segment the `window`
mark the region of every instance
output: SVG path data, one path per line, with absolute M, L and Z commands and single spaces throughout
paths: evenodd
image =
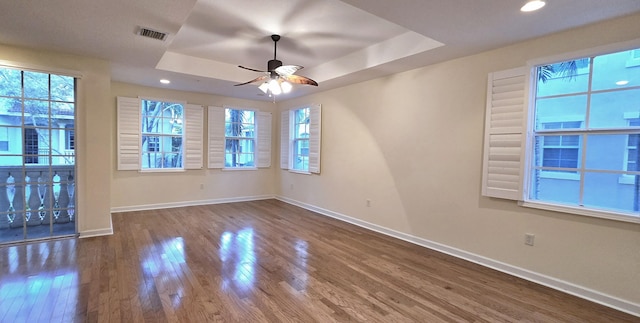
M 640 133 L 638 134 L 629 134 L 627 140 L 626 155 L 624 161 L 624 170 L 629 171 L 639 171 L 638 167 L 640 155 L 638 153 L 638 144 L 640 137 Z M 629 119 L 629 127 L 640 127 L 640 118 Z
M 256 137 L 254 117 L 255 115 L 254 111 L 228 108 L 225 108 L 225 167 L 255 167 L 255 141 Z
M 39 150 L 38 141 L 38 135 L 36 129 L 32 128 L 25 128 L 23 136 L 24 140 L 23 144 L 24 148 L 24 164 L 38 164 L 38 154 Z
M 68 150 L 74 150 L 75 148 L 75 136 L 74 125 L 67 124 L 66 126 L 65 124 L 65 149 Z
M 637 49 L 596 55 L 560 62 L 545 62 L 530 69 L 518 69 L 492 73 L 489 80 L 483 171 L 483 195 L 519 200 L 524 205 L 637 222 L 640 217 L 640 177 L 637 148 L 640 129 L 640 67 L 629 67 L 628 59 L 637 53 Z M 533 74 L 527 99 L 525 89 L 529 73 Z M 522 128 L 527 123 L 528 129 Z
M 271 166 L 271 141 L 272 117 L 271 113 L 246 109 L 240 109 L 228 107 L 224 108 L 211 106 L 208 109 L 208 167 L 213 168 L 243 170 L 254 170 L 258 168 L 266 168 Z
M 9 151 L 9 128 L 5 127 L 0 127 L 0 151 L 7 152 Z
M 541 160 L 542 167 L 550 169 L 575 169 L 578 167 L 579 143 L 579 136 L 571 135 L 561 135 L 550 132 L 545 135 L 540 135 L 537 141 L 540 142 L 541 149 L 535 151 Z M 542 124 L 542 129 L 560 131 L 563 129 L 580 128 L 580 122 L 550 122 Z
M 298 110 L 294 110 L 293 131 L 293 155 L 292 170 L 309 171 L 309 113 L 310 109 L 307 107 Z
M 118 110 L 118 170 L 142 170 L 146 171 L 194 169 L 202 168 L 203 124 L 203 110 L 201 106 L 166 100 L 158 100 L 118 97 L 117 106 Z
M 320 130 L 321 108 L 319 104 L 282 112 L 281 128 L 281 168 L 299 172 L 310 173 L 319 173 L 320 165 Z
M 141 165 L 142 169 L 182 168 L 183 164 L 183 152 L 182 148 L 183 134 L 183 123 L 184 119 L 183 104 L 175 102 L 160 101 L 143 99 L 141 102 L 141 128 L 142 140 L 141 144 L 142 148 Z

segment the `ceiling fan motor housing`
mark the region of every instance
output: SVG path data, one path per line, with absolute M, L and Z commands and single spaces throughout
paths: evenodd
M 277 68 L 283 65 L 282 61 L 274 59 L 268 61 L 268 66 L 267 71 L 273 71 Z

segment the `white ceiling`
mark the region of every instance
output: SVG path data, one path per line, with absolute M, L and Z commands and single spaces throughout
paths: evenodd
M 260 73 L 239 69 L 238 65 L 264 70 L 268 60 L 273 58 L 273 45 L 270 34 L 279 34 L 283 37 L 278 43 L 277 58 L 288 64 L 306 66 L 296 73 L 318 81 L 319 87 L 296 85 L 292 94 L 281 99 L 324 90 L 487 50 L 524 40 L 640 11 L 640 0 L 549 0 L 546 7 L 535 13 L 522 13 L 518 10 L 526 0 L 405 0 L 401 1 L 345 0 L 281 0 L 275 1 L 253 0 L 121 0 L 99 1 L 67 0 L 33 0 L 29 1 L 1 1 L 0 6 L 0 43 L 88 56 L 107 60 L 112 63 L 112 79 L 130 83 L 258 100 L 268 100 L 254 85 L 232 86 L 256 78 Z M 165 42 L 136 35 L 140 26 L 170 34 Z M 159 78 L 170 78 L 171 85 L 160 85 Z

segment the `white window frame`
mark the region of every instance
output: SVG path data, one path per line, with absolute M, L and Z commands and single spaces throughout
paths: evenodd
M 320 104 L 311 104 L 282 111 L 281 116 L 281 124 L 280 161 L 281 169 L 287 170 L 294 173 L 309 174 L 319 174 L 320 170 L 321 130 L 321 112 L 322 108 Z M 305 108 L 309 108 L 309 138 L 297 139 L 300 140 L 308 140 L 309 145 L 308 162 L 308 170 L 293 169 L 293 165 L 295 141 L 294 134 L 295 112 Z
M 201 169 L 203 162 L 203 111 L 202 106 L 190 104 L 178 100 L 147 98 L 141 98 L 117 97 L 117 170 L 135 170 L 141 172 L 179 172 L 191 169 Z M 183 159 L 181 168 L 148 168 L 142 169 L 141 165 L 142 151 L 142 142 L 141 105 L 142 99 L 149 100 L 179 103 L 183 105 L 183 112 L 182 157 Z
M 640 217 L 628 213 L 571 206 L 528 200 L 528 193 L 533 150 L 533 111 L 535 96 L 529 93 L 536 93 L 531 89 L 535 83 L 535 67 L 546 64 L 640 48 L 640 39 L 586 50 L 529 61 L 525 67 L 490 73 L 487 92 L 487 111 L 485 117 L 485 132 L 483 161 L 482 196 L 516 200 L 520 206 L 615 220 L 625 222 L 640 223 Z
M 207 150 L 208 160 L 207 167 L 211 169 L 219 169 L 233 171 L 256 170 L 262 168 L 267 168 L 271 167 L 272 127 L 272 113 L 261 111 L 252 108 L 230 107 L 223 107 L 209 106 L 207 109 Z M 233 109 L 254 111 L 254 161 L 255 167 L 225 167 L 226 141 L 225 132 L 225 108 Z

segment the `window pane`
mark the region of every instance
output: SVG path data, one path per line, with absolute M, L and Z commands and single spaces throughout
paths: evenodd
M 616 211 L 638 212 L 638 197 L 640 193 L 640 183 L 637 175 L 624 175 L 624 180 L 621 174 L 609 173 L 601 173 L 585 172 L 584 197 L 584 206 L 599 209 L 607 209 Z
M 22 126 L 22 103 L 20 99 L 16 98 L 10 98 L 0 97 L 0 111 L 3 115 L 4 121 L 3 123 L 9 125 Z
M 52 102 L 52 117 L 51 115 L 52 121 L 52 127 L 64 128 L 67 123 L 73 123 L 74 113 L 74 104 L 72 103 Z
M 143 151 L 152 152 L 159 152 L 160 150 L 160 140 L 158 136 L 143 136 L 142 139 L 142 149 Z
M 230 137 L 245 137 L 252 138 L 255 136 L 254 129 L 254 111 L 247 110 L 231 109 L 225 109 L 225 136 Z
M 170 139 L 170 147 L 169 145 L 170 150 L 168 150 L 175 153 L 182 152 L 182 137 L 172 136 L 174 137 L 166 137 L 169 141 Z
M 592 170 L 610 170 L 623 171 L 625 166 L 625 160 L 632 156 L 629 155 L 629 146 L 627 145 L 629 140 L 628 135 L 618 134 L 620 135 L 587 135 L 586 164 L 586 168 Z
M 553 172 L 538 170 L 531 171 L 532 177 L 529 198 L 535 200 L 554 202 L 573 205 L 578 205 L 580 196 L 580 183 L 578 174 L 567 172 Z
M 555 95 L 586 92 L 588 90 L 589 66 L 589 59 L 584 59 L 567 61 L 555 64 L 551 64 L 538 67 L 537 97 L 541 97 Z
M 535 138 L 534 143 L 534 166 L 537 167 L 574 168 L 578 168 L 580 164 L 580 151 L 581 135 L 544 136 L 543 134 Z
M 141 163 L 142 161 L 142 168 L 161 168 L 162 166 L 162 154 L 158 153 L 143 153 Z
M 633 50 L 599 56 L 594 59 L 593 74 L 593 80 L 592 91 L 614 89 L 640 85 L 640 69 L 631 67 L 636 66 L 628 63 L 633 63 Z
M 617 128 L 629 126 L 629 121 L 623 117 L 627 114 L 640 113 L 640 88 L 633 90 L 626 90 L 592 94 L 591 100 L 590 128 Z
M 166 153 L 168 154 L 164 154 L 163 165 L 164 168 L 181 168 L 182 166 L 182 161 L 181 154 L 173 153 Z
M 45 99 L 49 99 L 49 75 L 44 73 L 34 72 L 28 71 L 24 71 L 24 98 Z
M 21 79 L 22 75 L 21 71 L 13 69 L 5 68 L 0 68 L 0 96 L 22 97 L 22 90 Z
M 57 101 L 71 102 L 75 102 L 74 79 L 73 77 L 58 75 L 51 75 L 51 99 Z
M 580 121 L 585 120 L 587 104 L 587 95 L 579 95 L 577 96 L 538 99 L 536 101 L 536 111 L 535 115 L 536 121 L 536 130 L 547 129 L 544 125 L 548 123 L 567 122 L 568 124 L 560 128 L 565 129 L 570 129 L 577 126 L 584 127 L 584 123 Z
M 30 125 L 34 125 L 40 127 L 49 127 L 49 102 L 40 100 L 24 100 L 24 107 L 25 111 L 24 115 L 25 121 L 24 119 L 25 124 Z

